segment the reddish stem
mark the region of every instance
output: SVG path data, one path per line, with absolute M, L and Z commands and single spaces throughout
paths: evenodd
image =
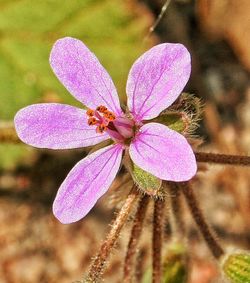
M 182 205 L 181 192 L 180 188 L 179 188 L 177 183 L 173 182 L 167 182 L 168 187 L 171 194 L 170 198 L 172 211 L 173 213 L 174 221 L 176 225 L 177 232 L 182 236 L 185 234 L 185 225 L 183 219 L 183 212 Z
M 133 207 L 134 202 L 138 199 L 138 194 L 139 194 L 134 185 L 133 187 L 125 202 L 122 207 L 114 221 L 108 234 L 105 241 L 102 244 L 99 252 L 95 258 L 91 266 L 87 277 L 84 282 L 100 282 L 100 279 L 104 269 L 105 265 L 110 254 L 112 249 L 114 246 L 120 234 L 122 228 L 126 222 L 127 219 Z
M 162 200 L 158 199 L 156 200 L 155 201 L 154 208 L 153 229 L 153 241 L 152 246 L 153 252 L 152 250 L 153 256 L 153 266 L 152 283 L 161 283 L 162 271 L 161 257 L 162 249 L 163 234 L 164 218 L 164 208 L 165 202 Z
M 191 187 L 189 182 L 183 182 L 178 184 L 183 193 L 193 218 L 195 221 L 199 230 L 212 253 L 216 259 L 220 259 L 223 254 L 224 256 L 224 251 L 214 236 L 209 225 L 208 225 L 198 204 L 198 202 Z
M 127 283 L 135 282 L 133 280 L 135 261 L 136 249 L 138 245 L 143 226 L 143 222 L 146 215 L 146 212 L 150 198 L 146 194 L 141 200 L 138 207 L 134 220 L 134 223 L 132 228 L 126 256 L 125 258 L 124 269 L 124 277 L 123 281 Z
M 197 162 L 203 162 L 220 164 L 237 165 L 246 166 L 250 166 L 250 156 L 232 155 L 223 154 L 211 153 L 199 152 L 195 152 L 195 154 Z

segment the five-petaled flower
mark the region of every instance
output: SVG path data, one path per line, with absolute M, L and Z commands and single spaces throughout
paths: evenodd
M 163 180 L 177 181 L 187 181 L 195 175 L 197 168 L 195 157 L 191 147 L 184 136 L 170 129 L 164 125 L 149 121 L 157 116 L 174 102 L 180 94 L 189 79 L 191 68 L 190 54 L 183 45 L 166 43 L 157 45 L 145 53 L 135 61 L 129 73 L 126 89 L 128 100 L 127 104 L 128 110 L 125 114 L 121 108 L 116 89 L 109 75 L 92 52 L 79 40 L 67 37 L 57 41 L 51 50 L 50 61 L 51 67 L 58 78 L 73 96 L 90 109 L 86 110 L 63 104 L 51 103 L 35 104 L 22 109 L 15 115 L 15 125 L 18 135 L 23 142 L 39 148 L 60 149 L 67 149 L 91 146 L 112 138 L 112 144 L 96 151 L 77 163 L 60 186 L 53 205 L 53 211 L 56 217 L 63 223 L 72 223 L 84 217 L 91 209 L 99 198 L 107 191 L 114 179 L 120 167 L 123 153 L 126 148 L 134 163 L 144 170 Z

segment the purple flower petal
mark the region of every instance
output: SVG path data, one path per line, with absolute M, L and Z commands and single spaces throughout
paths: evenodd
M 179 182 L 180 181 L 186 181 L 192 178 L 195 174 L 197 170 L 197 166 L 194 154 L 191 147 L 188 143 L 185 137 L 161 124 L 155 123 L 150 123 L 141 127 L 140 131 L 131 144 L 129 149 L 130 155 L 134 163 L 146 171 L 161 179 L 166 180 Z
M 79 40 L 67 37 L 56 41 L 52 49 L 50 56 L 50 63 L 54 72 L 58 78 L 72 95 L 86 106 L 94 109 L 98 106 L 103 105 L 118 115 L 122 114 L 119 99 L 114 85 L 109 75 L 92 52 Z
M 25 143 L 39 148 L 62 149 L 66 149 L 84 147 L 96 144 L 110 137 L 106 134 L 97 134 L 94 127 L 90 127 L 87 122 L 87 118 L 86 111 L 72 106 L 54 103 L 44 103 L 42 104 L 35 104 L 24 108 L 17 112 L 14 120 L 17 133 L 20 139 Z
M 160 114 L 159 113 L 172 104 L 180 94 L 189 79 L 191 70 L 191 62 L 190 55 L 187 49 L 182 44 L 174 44 L 167 43 L 163 44 L 160 44 L 152 48 L 136 60 L 129 73 L 127 84 L 128 106 L 137 121 L 152 119 Z
M 95 152 L 79 162 L 75 166 L 70 172 L 59 189 L 53 205 L 53 212 L 60 222 L 65 224 L 75 222 L 84 217 L 92 208 L 100 197 L 107 191 L 114 179 L 120 167 L 123 149 L 121 145 L 117 144 L 106 147 Z

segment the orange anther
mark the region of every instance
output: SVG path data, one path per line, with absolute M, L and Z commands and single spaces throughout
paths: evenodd
M 107 126 L 103 124 L 102 124 L 100 125 L 96 128 L 96 132 L 99 133 L 103 133 L 105 130 L 106 132 Z
M 116 116 L 115 118 L 114 112 L 113 114 L 111 111 L 106 110 L 104 113 L 104 117 L 108 119 L 110 121 L 111 121 L 115 120 Z
M 98 122 L 97 121 L 96 118 L 92 117 L 88 119 L 88 125 L 91 125 L 89 126 L 94 125 Z
M 97 107 L 96 110 L 88 109 L 86 113 L 88 117 L 88 118 L 87 122 L 89 126 L 96 125 L 96 132 L 98 133 L 102 133 L 106 131 L 110 122 L 115 120 L 116 118 L 115 114 L 107 109 L 107 107 L 101 105 Z
M 103 105 L 99 106 L 95 109 L 101 113 L 104 113 L 107 109 L 108 108 L 104 106 Z
M 93 117 L 94 115 L 94 110 L 90 109 L 88 109 L 86 113 L 89 117 Z

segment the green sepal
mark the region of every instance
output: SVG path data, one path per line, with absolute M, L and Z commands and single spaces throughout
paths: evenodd
M 203 110 L 203 106 L 200 99 L 191 94 L 187 93 L 182 93 L 175 103 L 171 105 L 168 109 L 164 110 L 157 118 L 153 119 L 154 122 L 157 122 L 165 125 L 173 130 L 183 134 L 190 134 L 194 132 L 199 125 L 199 122 L 201 118 Z
M 224 272 L 227 278 L 233 283 L 250 283 L 250 253 L 244 252 L 239 252 L 241 253 L 237 253 L 231 254 L 227 257 L 222 266 Z
M 185 113 L 179 112 L 167 112 L 160 115 L 160 116 L 154 119 L 154 122 L 160 123 L 165 125 L 171 129 L 180 133 L 184 132 L 187 127 L 188 122 L 187 119 L 184 118 Z
M 147 172 L 142 169 L 135 164 L 133 164 L 132 167 L 132 177 L 135 182 L 139 188 L 145 192 L 145 193 L 154 195 L 157 194 L 157 193 L 161 187 L 162 183 L 162 180 Z
M 128 153 L 125 153 L 125 155 L 123 161 L 125 166 L 131 175 L 131 176 L 137 187 L 145 193 L 149 195 L 156 196 L 162 196 L 162 193 L 160 192 L 162 184 L 162 180 L 151 174 L 142 169 L 135 164 L 133 162 L 130 158 Z

